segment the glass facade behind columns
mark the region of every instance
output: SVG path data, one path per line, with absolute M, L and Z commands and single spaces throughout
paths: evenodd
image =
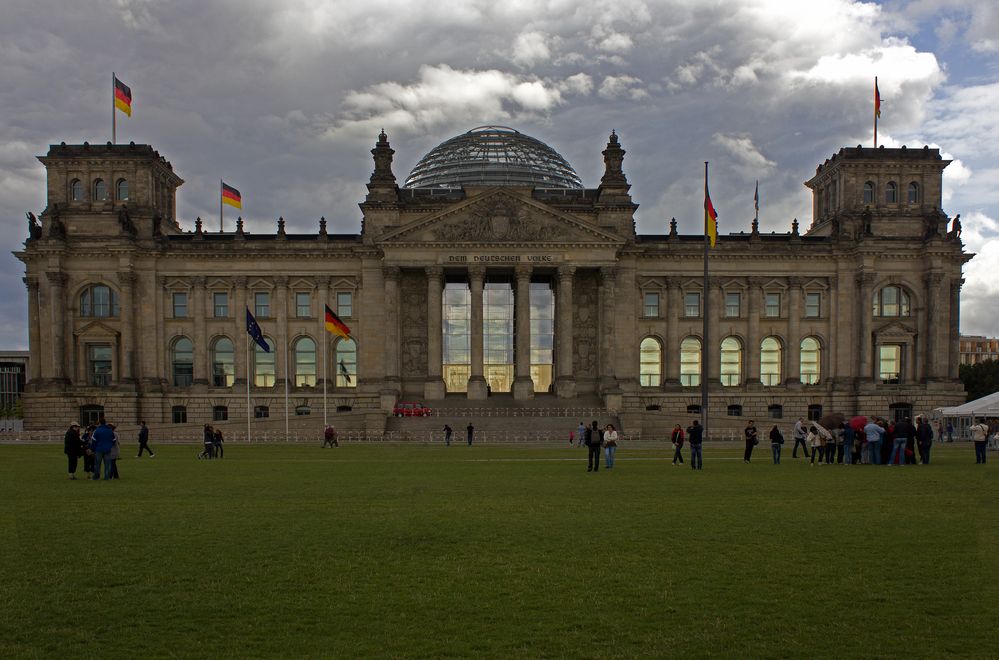
M 491 393 L 510 392 L 514 378 L 514 294 L 511 281 L 487 281 L 484 286 L 483 297 L 483 349 L 484 375 Z
M 553 381 L 554 314 L 555 310 L 554 295 L 550 281 L 537 281 L 530 284 L 530 309 L 531 343 L 530 350 L 531 376 L 534 383 L 534 391 L 543 393 L 550 392 Z
M 443 359 L 443 376 L 447 392 L 467 392 L 467 384 L 470 374 L 471 299 L 468 284 L 463 281 L 458 282 L 447 282 L 444 289 L 442 317 Z

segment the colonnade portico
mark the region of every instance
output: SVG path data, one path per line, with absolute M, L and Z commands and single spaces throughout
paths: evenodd
M 427 378 L 423 390 L 424 397 L 429 400 L 441 399 L 447 392 L 445 320 L 443 313 L 445 288 L 448 282 L 463 281 L 467 283 L 469 300 L 469 330 L 467 396 L 468 400 L 482 400 L 497 392 L 490 389 L 484 346 L 486 333 L 484 312 L 489 282 L 510 281 L 513 298 L 513 377 L 510 390 L 515 400 L 527 400 L 534 397 L 538 385 L 532 375 L 532 349 L 532 320 L 532 309 L 531 286 L 544 279 L 551 285 L 554 296 L 554 341 L 551 350 L 551 389 L 563 398 L 575 396 L 575 379 L 573 373 L 572 303 L 574 266 L 540 269 L 528 264 L 520 264 L 512 268 L 490 267 L 474 265 L 463 268 L 429 266 L 424 268 L 427 285 Z M 393 341 L 386 335 L 386 342 Z

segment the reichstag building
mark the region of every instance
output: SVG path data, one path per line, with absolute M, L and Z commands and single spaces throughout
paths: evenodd
M 287 385 L 293 416 L 322 415 L 324 384 L 333 417 L 373 431 L 383 430 L 397 401 L 418 401 L 452 408 L 505 398 L 507 406 L 566 407 L 589 401 L 630 431 L 658 429 L 700 413 L 702 364 L 707 374 L 711 417 L 728 424 L 838 412 L 901 416 L 965 401 L 958 375 L 959 309 L 964 254 L 958 228 L 941 210 L 942 159 L 938 149 L 844 147 L 821 164 L 805 184 L 813 193 L 813 221 L 807 229 L 790 222 L 786 233 L 761 233 L 754 224 L 720 237 L 710 256 L 709 305 L 704 306 L 703 236 L 679 234 L 674 220 L 663 234 L 637 234 L 622 144 L 613 132 L 602 150 L 604 172 L 596 187 L 586 187 L 569 163 L 548 145 L 509 128 L 488 125 L 447 140 L 424 156 L 401 185 L 392 168 L 394 152 L 384 132 L 378 136 L 358 234 L 329 234 L 323 220 L 312 234 L 291 234 L 279 220 L 274 233 L 224 232 L 182 228 L 176 216 L 176 191 L 183 181 L 149 145 L 54 145 L 39 159 L 47 170 L 47 208 L 29 221 L 29 237 L 16 256 L 25 263 L 29 305 L 30 374 L 23 405 L 29 430 L 93 419 L 102 412 L 125 425 L 144 419 L 156 425 L 234 421 L 283 417 Z M 254 313 L 272 352 L 247 343 L 244 307 Z M 351 328 L 351 338 L 337 337 L 323 328 L 326 304 Z M 707 346 L 700 335 L 705 314 L 711 329 Z

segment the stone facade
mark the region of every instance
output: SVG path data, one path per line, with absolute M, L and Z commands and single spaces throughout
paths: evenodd
M 291 411 L 351 410 L 377 431 L 398 400 L 479 401 L 491 395 L 564 408 L 579 399 L 598 400 L 630 430 L 695 416 L 701 399 L 697 365 L 706 364 L 711 416 L 790 419 L 821 412 L 900 414 L 960 403 L 958 328 L 962 264 L 970 258 L 940 207 L 943 161 L 936 149 L 845 148 L 821 165 L 806 185 L 814 192 L 814 221 L 804 234 L 751 231 L 722 235 L 710 255 L 710 287 L 704 292 L 702 236 L 677 234 L 638 235 L 619 139 L 612 134 L 603 153 L 606 173 L 595 189 L 552 189 L 512 186 L 411 189 L 399 187 L 392 170 L 393 152 L 383 132 L 372 152 L 374 159 L 360 234 L 307 234 L 256 234 L 229 232 L 183 231 L 174 216 L 176 190 L 183 182 L 160 155 L 145 145 L 54 145 L 41 160 L 48 172 L 48 203 L 18 256 L 25 264 L 29 301 L 30 381 L 24 398 L 27 428 L 47 428 L 101 409 L 123 423 L 206 423 L 222 416 L 243 420 L 248 406 L 281 418 L 287 386 Z M 496 281 L 512 299 L 507 332 L 514 358 L 498 370 L 482 337 L 497 320 L 482 315 Z M 245 331 L 244 307 L 257 312 L 257 320 L 274 349 L 271 357 L 257 354 Z M 352 330 L 356 351 L 324 329 L 324 304 L 336 310 Z M 467 318 L 454 322 L 442 317 L 449 285 L 467 297 Z M 549 320 L 532 319 L 536 286 L 554 299 Z M 441 363 L 466 334 L 469 347 L 458 372 Z M 707 350 L 688 350 L 700 340 L 704 314 L 711 329 Z M 554 327 L 550 350 L 530 337 Z M 505 368 L 513 377 L 495 381 Z

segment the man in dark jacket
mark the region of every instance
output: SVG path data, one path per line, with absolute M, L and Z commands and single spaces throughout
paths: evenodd
M 889 465 L 893 464 L 902 465 L 906 464 L 905 450 L 907 445 L 915 437 L 915 430 L 908 417 L 896 422 L 893 429 L 894 435 L 894 443 L 891 458 Z
M 925 418 L 919 417 L 917 421 L 916 436 L 921 464 L 929 464 L 930 460 L 930 451 L 933 440 L 933 432 L 932 428 Z
M 692 469 L 702 469 L 703 465 L 702 450 L 703 428 L 698 420 L 694 420 L 691 426 L 687 428 L 687 436 L 690 447 L 690 460 Z
M 99 423 L 93 434 L 92 442 L 95 459 L 93 477 L 94 480 L 101 480 L 101 468 L 102 462 L 104 469 L 104 479 L 109 481 L 112 477 L 112 462 L 109 455 L 113 449 L 115 438 L 113 428 L 108 425 L 104 417 L 99 419 Z
M 139 449 L 137 457 L 141 458 L 143 454 L 143 451 L 147 451 L 152 459 L 155 455 L 148 446 L 149 434 L 149 430 L 145 421 L 141 421 L 138 435 Z
M 603 439 L 603 431 L 598 427 L 598 422 L 594 419 L 590 428 L 586 429 L 585 438 L 585 443 L 588 448 L 588 471 L 599 471 L 599 465 L 600 451 Z
M 80 430 L 79 423 L 74 421 L 71 424 L 64 437 L 64 453 L 67 457 L 68 461 L 68 469 L 69 479 L 74 480 L 76 479 L 75 473 L 78 465 L 78 458 L 83 455 L 83 448 L 80 436 Z

